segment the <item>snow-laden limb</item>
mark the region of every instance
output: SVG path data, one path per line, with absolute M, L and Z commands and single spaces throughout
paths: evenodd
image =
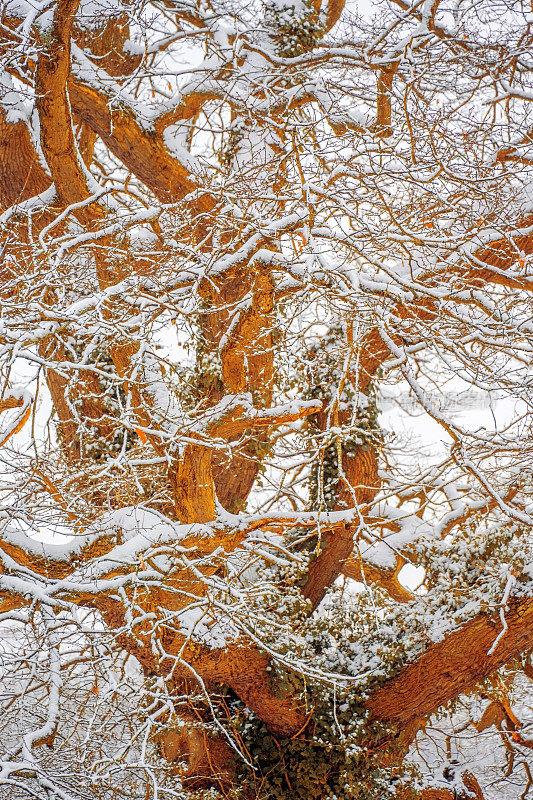
M 511 592 L 516 582 L 515 576 L 511 574 L 508 578 L 504 591 L 500 605 L 499 614 L 502 625 L 502 629 L 496 638 L 488 651 L 487 655 L 492 655 L 496 649 L 500 641 L 508 631 L 508 626 L 505 614 L 508 608 L 508 603 Z
M 34 399 L 30 392 L 22 387 L 12 387 L 5 392 L 0 402 L 0 413 L 16 409 L 17 412 L 8 423 L 0 426 L 0 447 L 6 444 L 8 440 L 22 429 L 30 416 Z
M 58 249 L 57 256 L 59 260 L 63 259 L 69 251 L 82 245 L 100 240 L 111 236 L 147 222 L 151 222 L 158 219 L 164 209 L 155 206 L 135 213 L 123 214 L 113 222 L 103 227 L 98 230 L 72 236 L 62 243 Z M 95 199 L 103 193 L 99 193 L 81 203 L 73 204 L 72 208 L 78 208 L 91 203 Z
M 69 536 L 65 525 L 62 529 L 62 533 L 55 539 L 61 538 L 62 542 L 52 541 L 42 542 L 19 526 L 15 527 L 8 509 L 2 512 L 3 522 L 1 540 L 24 551 L 51 561 L 66 562 L 76 561 L 88 548 L 100 539 L 109 538 L 115 542 L 106 553 L 91 560 L 93 574 L 103 574 L 117 564 L 134 565 L 143 551 L 158 544 L 176 543 L 185 538 L 199 536 L 211 536 L 213 532 L 211 528 L 203 526 L 179 525 L 155 511 L 139 506 L 133 506 L 106 513 L 82 533 L 73 531 Z
M 73 531 L 68 537 L 66 525 L 61 528 L 61 541 L 41 541 L 13 522 L 10 511 L 4 510 L 0 547 L 5 564 L 12 570 L 19 566 L 23 577 L 28 567 L 34 570 L 33 579 L 38 579 L 41 568 L 44 574 L 53 562 L 72 565 L 63 579 L 60 575 L 50 586 L 51 596 L 76 591 L 105 591 L 106 583 L 100 580 L 116 569 L 125 571 L 125 584 L 137 578 L 130 574 L 132 569 L 137 569 L 142 560 L 143 555 L 160 547 L 171 546 L 176 553 L 189 553 L 193 556 L 205 550 L 214 551 L 220 542 L 228 553 L 248 540 L 250 534 L 272 525 L 334 526 L 342 524 L 353 516 L 353 512 L 339 512 L 323 513 L 309 512 L 298 515 L 280 514 L 268 518 L 258 515 L 232 515 L 220 508 L 217 519 L 210 524 L 179 524 L 148 508 L 132 506 L 107 513 L 81 533 Z M 45 596 L 47 581 L 43 574 L 43 581 L 38 580 L 40 600 Z M 41 559 L 42 563 L 27 561 L 23 554 L 30 554 Z M 141 572 L 141 577 L 158 575 L 145 568 Z M 3 577 L 12 588 L 17 581 Z M 97 542 L 102 542 L 103 553 L 98 554 Z M 252 536 L 252 541 L 257 541 L 257 536 Z
M 317 412 L 321 409 L 322 405 L 320 401 L 306 400 L 295 400 L 281 405 L 263 409 L 254 408 L 251 395 L 226 396 L 219 405 L 210 410 L 200 422 L 200 430 L 204 430 L 214 436 L 218 436 L 229 439 L 242 433 L 248 428 L 272 427 L 297 421 Z
M 371 510 L 369 515 L 370 519 L 374 518 L 382 523 L 388 524 L 393 530 L 384 534 L 380 537 L 376 536 L 369 542 L 360 542 L 358 546 L 358 552 L 365 562 L 382 569 L 391 570 L 396 567 L 398 556 L 402 556 L 402 549 L 416 542 L 431 538 L 434 534 L 434 527 L 428 522 L 413 513 L 378 502 Z
M 49 683 L 50 688 L 46 721 L 40 728 L 23 736 L 22 757 L 29 764 L 35 763 L 32 752 L 32 748 L 39 740 L 52 741 L 57 729 L 60 711 L 60 693 L 62 685 L 61 670 L 61 662 L 59 650 L 59 638 L 54 628 L 59 624 L 49 609 L 43 608 L 43 619 L 49 644 L 48 653 L 50 678 Z
M 499 647 L 488 653 L 494 639 L 495 622 L 487 615 L 481 615 L 447 636 L 444 640 L 430 647 L 427 652 L 402 671 L 386 685 L 372 693 L 366 704 L 372 714 L 378 718 L 406 728 L 411 724 L 436 711 L 439 706 L 471 688 L 478 681 L 496 670 L 514 656 L 531 647 L 533 639 L 533 599 L 514 600 L 507 615 L 507 636 L 502 638 Z
M 0 225 L 3 226 L 8 224 L 10 220 L 18 215 L 30 215 L 34 212 L 52 205 L 56 197 L 55 187 L 53 185 L 38 195 L 22 202 L 12 206 L 2 213 L 0 217 Z

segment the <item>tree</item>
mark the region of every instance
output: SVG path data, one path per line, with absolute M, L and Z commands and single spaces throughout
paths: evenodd
M 532 744 L 512 703 L 512 681 L 531 679 L 533 636 L 531 504 L 531 256 L 533 252 L 531 14 L 524 4 L 383 1 L 370 11 L 302 0 L 246 3 L 211 0 L 48 0 L 8 0 L 2 7 L 0 138 L 2 318 L 0 334 L 2 479 L 0 598 L 6 687 L 0 784 L 9 792 L 41 798 L 233 796 L 247 798 L 488 798 L 482 776 L 467 770 L 453 789 L 449 764 L 436 763 L 436 784 L 425 786 L 406 753 L 431 716 L 466 693 L 483 691 L 486 710 L 474 721 L 478 735 L 495 725 L 507 749 L 509 781 L 516 761 L 524 765 L 519 791 L 525 797 L 532 783 L 528 757 Z M 386 426 L 385 397 L 404 397 L 411 415 L 398 411 L 388 418 L 414 433 L 423 420 L 425 445 Z M 466 400 L 479 404 L 473 419 L 463 415 Z M 403 576 L 416 565 L 421 583 Z

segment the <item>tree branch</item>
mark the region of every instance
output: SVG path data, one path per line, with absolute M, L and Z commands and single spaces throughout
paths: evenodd
M 38 59 L 35 79 L 37 96 L 36 105 L 39 114 L 41 143 L 46 160 L 51 172 L 59 202 L 65 206 L 85 200 L 91 195 L 85 174 L 78 157 L 66 87 L 70 69 L 71 35 L 74 18 L 81 0 L 58 0 L 53 22 L 46 44 Z M 81 208 L 76 212 L 81 221 L 88 222 L 97 217 L 103 216 L 103 211 L 97 206 Z
M 472 689 L 475 685 L 533 645 L 533 599 L 511 601 L 505 617 L 508 628 L 493 652 L 489 653 L 501 629 L 501 622 L 492 618 L 487 614 L 480 615 L 446 637 L 443 641 L 433 645 L 418 659 L 404 668 L 400 673 L 371 694 L 365 705 L 374 718 L 391 723 L 402 729 L 407 728 L 438 710 L 445 703 L 455 700 L 459 695 Z
M 191 180 L 189 170 L 178 161 L 166 148 L 161 137 L 143 130 L 139 124 L 132 110 L 124 105 L 112 107 L 112 98 L 106 97 L 95 89 L 71 77 L 69 81 L 69 96 L 72 108 L 76 115 L 93 130 L 116 157 L 164 203 L 176 202 L 198 189 L 197 184 Z M 214 204 L 210 197 L 202 195 L 194 201 L 199 212 L 210 212 Z M 185 111 L 184 118 L 188 118 Z

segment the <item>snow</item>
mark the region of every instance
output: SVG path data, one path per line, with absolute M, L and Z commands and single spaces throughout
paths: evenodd
M 33 108 L 33 102 L 32 93 L 26 87 L 16 86 L 12 76 L 7 73 L 0 64 L 0 104 L 6 113 L 6 121 L 9 123 L 16 123 L 22 121 L 26 123 L 29 121 Z
M 0 217 L 0 226 L 6 225 L 9 220 L 18 214 L 23 215 L 29 215 L 33 212 L 52 204 L 56 197 L 55 187 L 53 185 L 40 194 L 27 200 L 12 206 L 5 211 Z
M 519 800 L 525 796 L 528 780 L 526 767 L 532 765 L 531 750 L 512 741 L 511 734 L 504 725 L 500 731 L 493 726 L 478 732 L 475 728 L 492 699 L 475 696 L 459 698 L 454 708 L 431 718 L 410 749 L 409 760 L 416 764 L 421 773 L 421 785 L 463 791 L 462 775 L 467 771 L 475 775 L 480 782 L 484 800 Z M 516 672 L 511 690 L 512 710 L 524 725 L 519 732 L 523 739 L 531 741 L 533 734 L 533 709 L 531 703 L 531 682 L 522 674 Z M 514 750 L 514 758 L 510 762 L 509 753 L 510 741 Z
M 159 238 L 152 228 L 146 225 L 135 225 L 129 229 L 127 234 L 132 250 L 138 250 L 142 251 L 154 249 L 159 244 Z
M 47 367 L 41 343 L 67 330 L 79 338 L 105 329 L 105 311 L 118 300 L 133 310 L 118 335 L 142 331 L 163 308 L 171 311 L 173 321 L 198 314 L 198 296 L 181 306 L 184 295 L 174 289 L 180 275 L 188 286 L 245 266 L 259 272 L 266 264 L 274 270 L 276 289 L 294 291 L 319 293 L 364 329 L 379 319 L 384 340 L 395 353 L 379 380 L 385 384 L 401 371 L 404 379 L 380 400 L 380 424 L 392 434 L 385 444 L 389 465 L 382 464 L 383 490 L 369 508 L 338 511 L 304 511 L 303 491 L 285 500 L 280 479 L 258 513 L 229 514 L 220 506 L 211 525 L 182 525 L 139 503 L 105 513 L 81 531 L 58 509 L 55 521 L 26 518 L 6 502 L 0 513 L 0 529 L 5 542 L 74 567 L 67 579 L 49 582 L 22 569 L 5 553 L 1 586 L 42 602 L 45 608 L 66 608 L 72 591 L 113 593 L 129 610 L 136 588 L 157 585 L 178 566 L 196 574 L 206 594 L 167 612 L 182 636 L 219 648 L 241 636 L 253 593 L 267 592 L 264 563 L 281 570 L 301 562 L 269 528 L 314 534 L 320 526 L 353 524 L 360 553 L 367 563 L 388 570 L 396 569 L 400 551 L 430 553 L 445 576 L 435 591 L 417 588 L 426 571 L 406 563 L 399 577 L 417 596 L 390 621 L 385 601 L 370 611 L 379 630 L 399 631 L 398 620 L 417 614 L 424 631 L 413 647 L 437 640 L 488 605 L 501 615 L 491 652 L 506 634 L 505 606 L 517 587 L 511 568 L 521 561 L 511 549 L 486 571 L 489 588 L 460 585 L 461 571 L 473 566 L 482 547 L 473 535 L 463 543 L 453 539 L 454 524 L 468 514 L 494 542 L 510 517 L 524 526 L 531 522 L 533 505 L 513 508 L 490 482 L 499 485 L 500 467 L 487 447 L 508 449 L 510 461 L 515 455 L 513 435 L 506 424 L 526 413 L 527 384 L 502 357 L 494 371 L 510 385 L 509 397 L 492 397 L 484 390 L 491 378 L 481 357 L 474 377 L 451 358 L 456 348 L 492 345 L 496 323 L 518 339 L 532 330 L 531 322 L 486 292 L 456 291 L 454 306 L 445 268 L 473 263 L 475 250 L 502 237 L 500 224 L 454 224 L 463 212 L 455 207 L 455 185 L 448 192 L 435 159 L 409 167 L 406 146 L 377 142 L 368 130 L 376 118 L 370 90 L 352 80 L 374 39 L 323 50 L 331 66 L 308 81 L 303 70 L 316 54 L 289 59 L 293 85 L 284 87 L 286 63 L 271 53 L 252 51 L 260 39 L 254 28 L 241 35 L 246 8 L 237 14 L 211 14 L 191 37 L 204 43 L 184 50 L 167 30 L 134 25 L 123 51 L 133 55 L 154 54 L 149 67 L 158 92 L 168 88 L 152 102 L 146 86 L 136 95 L 135 80 L 116 81 L 74 45 L 73 74 L 108 97 L 110 107 L 129 110 L 152 135 L 158 117 L 178 110 L 188 93 L 203 91 L 238 109 L 233 132 L 242 134 L 226 172 L 216 159 L 227 130 L 227 107 L 200 121 L 214 136 L 200 134 L 191 148 L 189 121 L 167 127 L 162 142 L 201 189 L 223 199 L 213 238 L 238 219 L 240 238 L 233 248 L 200 251 L 172 231 L 174 250 L 166 266 L 176 281 L 172 287 L 135 275 L 104 291 L 89 281 L 78 294 L 70 285 L 51 308 L 39 297 L 27 307 L 27 318 L 1 331 L 9 370 L 21 358 L 34 370 L 27 386 L 36 384 L 36 370 Z M 135 452 L 102 466 L 99 475 L 172 460 L 186 443 L 228 450 L 236 443 L 212 439 L 219 425 L 235 423 L 252 427 L 318 409 L 317 402 L 285 394 L 272 408 L 255 408 L 251 393 L 228 395 L 207 411 L 182 404 L 173 380 L 162 374 L 160 356 L 149 333 L 132 360 L 132 373 L 153 403 L 150 424 L 138 429 L 158 441 L 163 456 Z M 104 229 L 91 233 L 72 226 L 57 227 L 76 207 L 71 207 L 40 232 L 40 265 L 53 258 L 53 281 L 107 235 L 161 263 L 167 255 L 150 223 L 158 222 L 165 238 L 186 204 L 163 208 L 134 177 L 128 185 L 137 199 L 126 211 L 110 205 Z M 274 169 L 291 149 L 290 136 L 269 123 L 269 113 L 281 103 L 294 104 L 311 92 L 316 102 L 302 107 L 292 131 L 302 142 L 302 181 L 293 183 L 290 198 L 279 198 L 269 182 Z M 399 303 L 417 304 L 420 298 L 436 302 L 452 331 L 439 334 L 442 362 L 437 368 L 431 352 L 432 325 L 417 328 L 416 314 L 405 326 L 395 315 Z M 422 19 L 372 59 L 372 73 L 396 52 L 409 64 L 427 33 L 431 0 L 423 0 Z M 108 18 L 125 14 L 134 19 L 134 8 L 114 0 L 83 0 L 78 14 L 77 25 L 96 34 Z M 7 14 L 24 19 L 19 31 L 26 45 L 33 25 L 43 31 L 52 24 L 54 4 L 7 0 Z M 0 75 L 0 96 L 10 122 L 32 122 L 32 94 L 22 97 L 20 84 L 5 74 Z M 396 214 L 405 202 L 425 200 L 450 206 L 430 230 L 421 230 L 420 219 L 403 220 Z M 11 208 L 0 219 L 4 225 L 16 215 L 30 214 L 54 201 L 54 189 Z M 307 12 L 305 1 L 273 0 L 269 7 L 286 23 Z M 510 173 L 509 208 L 527 212 L 531 207 L 531 186 L 516 187 Z M 352 663 L 381 669 L 378 641 L 356 650 Z M 332 123 L 361 129 L 351 145 L 330 148 Z M 222 352 L 251 306 L 251 294 L 232 310 L 233 324 L 219 342 Z M 215 544 L 217 535 L 232 541 L 230 555 L 221 549 L 198 560 L 194 542 Z M 366 195 L 384 172 L 388 177 L 378 185 L 385 199 L 373 218 Z M 292 655 L 284 657 L 249 624 L 248 636 L 290 668 Z M 81 551 L 107 535 L 109 551 L 80 564 Z M 11 440 L 13 465 L 30 451 L 28 431 Z M 465 185 L 474 173 L 452 159 L 449 181 Z M 36 418 L 40 452 L 50 406 L 48 399 Z M 68 378 L 87 364 L 56 361 L 52 367 Z M 479 340 L 453 339 L 462 326 L 474 327 Z M 509 277 L 526 276 L 529 263 L 499 271 Z M 304 147 L 310 129 L 316 137 L 320 160 Z M 458 23 L 447 10 L 437 20 L 451 33 Z M 309 454 L 299 455 L 281 462 L 301 471 Z M 50 719 L 57 713 L 57 684 L 51 680 Z M 366 1 L 357 5 L 367 21 L 378 9 Z M 507 471 L 526 477 L 518 455 Z M 500 145 L 487 139 L 487 166 Z M 226 564 L 227 574 L 210 573 L 218 558 Z M 121 167 L 109 185 L 126 187 Z M 128 430 L 137 428 L 129 407 L 123 423 Z M 20 390 L 24 412 L 31 406 L 31 393 Z M 18 410 L 0 438 L 10 434 L 20 418 Z M 408 494 L 418 487 L 426 493 L 419 504 Z M 284 621 L 289 654 L 295 634 Z M 295 255 L 293 235 L 303 239 L 302 253 Z M 327 655 L 335 669 L 338 654 L 332 644 Z M 435 284 L 423 285 L 427 269 L 436 276 Z M 383 233 L 385 209 L 395 221 Z M 474 301 L 488 319 L 473 318 Z M 457 587 L 457 608 L 445 605 Z M 533 575 L 533 563 L 525 563 L 521 575 Z M 460 395 L 465 385 L 476 385 L 476 393 Z M 364 409 L 369 399 L 360 395 L 353 401 Z M 497 88 L 502 98 L 509 90 L 503 79 Z M 458 775 L 442 786 L 461 786 Z M 319 208 L 315 224 L 310 219 L 310 207 Z M 225 71 L 233 70 L 234 81 L 224 81 Z M 493 513 L 486 515 L 489 499 L 496 503 Z M 346 72 L 334 75 L 343 58 Z M 431 377 L 439 384 L 439 393 L 432 392 Z M 248 195 L 238 189 L 249 179 Z M 339 599 L 333 592 L 323 606 Z M 445 385 L 445 370 L 455 378 Z M 28 739 L 24 757 L 32 756 Z M 496 345 L 507 347 L 503 334 Z M 336 426 L 327 435 L 343 434 Z
M 163 136 L 163 140 L 166 146 L 169 150 L 184 167 L 193 174 L 201 174 L 201 169 L 198 161 L 191 153 L 187 145 L 187 140 L 190 133 L 190 126 L 186 123 L 177 123 L 167 127 L 164 131 Z
M 139 506 L 131 506 L 107 513 L 81 533 L 76 531 L 65 522 L 40 534 L 23 521 L 15 524 L 11 510 L 0 510 L 0 520 L 2 539 L 35 555 L 45 557 L 54 561 L 70 561 L 81 554 L 83 550 L 103 536 L 115 535 L 120 542 L 107 553 L 94 561 L 92 569 L 98 564 L 98 574 L 103 574 L 117 564 L 135 564 L 137 558 L 143 551 L 156 544 L 175 542 L 192 535 L 209 535 L 210 529 L 201 526 L 179 525 L 152 510 Z
M 409 514 L 402 510 L 391 507 L 385 508 L 380 504 L 374 509 L 377 514 L 393 521 L 400 526 L 400 531 L 388 533 L 381 538 L 376 538 L 369 544 L 359 544 L 359 550 L 364 561 L 381 568 L 393 570 L 397 562 L 397 555 L 405 545 L 434 536 L 434 529 L 432 525 L 420 519 L 414 514 Z

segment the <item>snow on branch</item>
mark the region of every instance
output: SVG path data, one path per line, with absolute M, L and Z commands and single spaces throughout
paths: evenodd
M 31 412 L 33 401 L 32 395 L 25 389 L 21 387 L 13 387 L 6 392 L 0 402 L 0 414 L 3 412 L 17 409 L 18 411 L 7 425 L 0 426 L 0 447 L 6 444 L 9 439 L 21 430 L 27 421 Z

